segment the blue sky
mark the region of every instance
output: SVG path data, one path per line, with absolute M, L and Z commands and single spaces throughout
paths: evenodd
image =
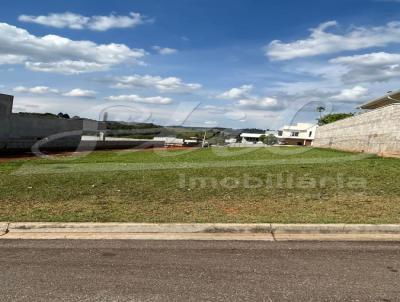
M 98 118 L 100 110 L 110 107 L 110 116 L 114 119 L 144 121 L 165 124 L 176 124 L 185 121 L 186 125 L 202 126 L 279 128 L 285 123 L 301 121 L 314 121 L 317 116 L 313 108 L 323 103 L 329 111 L 354 111 L 359 104 L 398 88 L 400 72 L 400 1 L 357 0 L 325 1 L 200 0 L 92 1 L 15 1 L 8 2 L 0 12 L 0 92 L 16 95 L 14 111 L 65 112 L 70 114 Z

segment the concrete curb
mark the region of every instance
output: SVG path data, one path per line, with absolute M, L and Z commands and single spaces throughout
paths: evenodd
M 195 224 L 162 224 L 140 223 L 40 223 L 28 222 L 4 223 L 0 222 L 0 234 L 2 239 L 115 239 L 143 239 L 166 240 L 254 240 L 277 241 L 300 240 L 353 240 L 366 241 L 373 240 L 377 241 L 382 240 L 400 241 L 400 225 L 371 225 L 349 224 L 223 224 L 219 223 Z
M 271 224 L 185 224 L 162 224 L 140 223 L 33 223 L 10 223 L 8 232 L 13 233 L 17 232 L 21 233 L 56 233 L 58 232 L 63 233 L 271 233 Z
M 400 225 L 394 224 L 375 225 L 367 224 L 271 224 L 272 230 L 275 234 L 282 233 L 287 233 L 302 234 L 306 233 L 331 234 L 366 234 L 370 233 L 379 234 L 379 233 L 386 234 L 400 234 Z
M 236 224 L 214 223 L 175 223 L 177 224 L 163 223 L 159 224 L 155 223 L 75 223 L 41 222 L 37 223 L 33 222 L 26 222 L 4 223 L 0 222 L 0 230 L 8 228 L 9 232 L 64 232 L 62 233 L 73 232 L 95 233 L 102 232 L 135 233 L 268 233 L 272 232 L 277 233 L 318 233 L 322 234 L 339 233 L 387 233 L 392 234 L 396 233 L 400 234 L 400 225 L 394 224 L 375 225 L 367 224 Z

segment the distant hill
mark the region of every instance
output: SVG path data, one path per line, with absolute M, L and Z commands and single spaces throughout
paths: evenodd
M 239 135 L 244 132 L 251 133 L 263 133 L 265 130 L 253 128 L 249 129 L 238 129 L 218 127 L 213 128 L 203 127 L 177 126 L 163 126 L 151 123 L 143 123 L 111 121 L 107 121 L 106 123 L 108 131 L 107 135 L 112 136 L 125 137 L 141 139 L 151 139 L 157 136 L 165 137 L 166 136 L 175 137 L 185 139 L 196 139 L 201 140 L 206 133 L 206 140 L 213 144 L 224 144 L 225 139 L 234 138 L 239 138 Z

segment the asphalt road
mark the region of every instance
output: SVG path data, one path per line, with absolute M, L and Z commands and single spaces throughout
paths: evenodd
M 330 242 L 320 243 L 232 242 L 168 241 L 69 241 L 65 240 L 31 241 L 0 240 L 0 301 L 186 301 L 363 301 L 400 301 L 400 243 L 352 243 Z

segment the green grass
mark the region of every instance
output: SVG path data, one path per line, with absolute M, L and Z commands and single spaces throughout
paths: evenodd
M 31 159 L 0 163 L 0 221 L 84 221 L 107 222 L 115 221 L 128 222 L 221 222 L 254 223 L 258 222 L 295 223 L 400 223 L 400 189 L 399 182 L 400 160 L 353 154 L 329 150 L 281 147 L 279 148 L 245 149 L 216 148 L 190 151 L 98 151 L 82 157 L 58 157 L 54 159 Z M 255 186 L 255 177 L 263 182 L 263 186 Z M 233 185 L 235 180 L 239 181 L 239 185 Z M 246 187 L 246 181 L 251 185 Z

